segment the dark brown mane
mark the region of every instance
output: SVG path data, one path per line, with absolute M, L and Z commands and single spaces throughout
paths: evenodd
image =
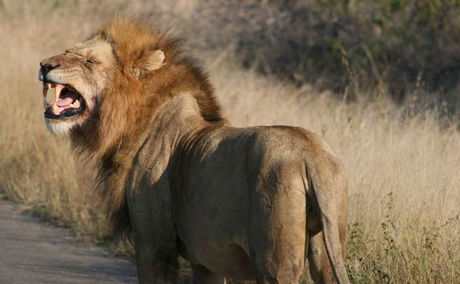
M 140 138 L 145 131 L 149 131 L 149 121 L 159 107 L 166 101 L 179 94 L 189 93 L 195 97 L 203 118 L 211 123 L 224 123 L 225 119 L 221 116 L 221 110 L 213 93 L 213 89 L 206 75 L 194 60 L 182 54 L 180 47 L 180 41 L 159 30 L 146 20 L 134 20 L 121 17 L 115 17 L 102 28 L 96 35 L 111 43 L 116 61 L 116 65 L 110 71 L 110 77 L 108 85 L 102 93 L 98 102 L 98 112 L 83 125 L 74 129 L 71 133 L 72 144 L 77 149 L 87 152 L 89 157 L 94 158 L 99 166 L 99 186 L 102 190 L 104 199 L 107 203 L 109 216 L 112 220 L 115 233 L 125 232 L 129 225 L 129 219 L 126 205 L 124 188 L 129 171 L 132 166 L 133 159 L 141 144 Z M 135 76 L 135 69 L 140 67 L 147 56 L 156 50 L 162 50 L 165 56 L 165 61 L 163 66 L 157 70 L 143 73 L 139 76 Z

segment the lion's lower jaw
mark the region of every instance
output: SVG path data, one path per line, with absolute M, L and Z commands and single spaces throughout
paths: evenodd
M 45 121 L 46 125 L 48 129 L 52 134 L 59 135 L 68 134 L 71 129 L 80 125 L 81 123 L 77 121 L 66 121 L 58 120 L 58 121 L 46 118 Z

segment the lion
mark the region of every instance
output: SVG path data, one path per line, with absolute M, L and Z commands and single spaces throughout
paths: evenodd
M 301 128 L 283 126 L 233 127 L 223 114 L 206 74 L 193 60 L 182 52 L 180 41 L 152 25 L 149 21 L 117 16 L 81 44 L 40 62 L 39 79 L 43 82 L 44 116 L 49 130 L 55 134 L 68 133 L 76 154 L 87 153 L 97 164 L 97 173 L 112 222 L 115 235 L 129 233 L 134 244 L 140 283 L 175 283 L 178 279 L 178 257 L 182 256 L 191 263 L 194 283 L 225 283 L 225 278 L 255 280 L 259 283 L 299 283 L 308 257 L 311 276 L 318 283 L 349 283 L 343 257 L 346 237 L 347 202 L 347 179 L 343 165 L 324 141 L 313 133 Z

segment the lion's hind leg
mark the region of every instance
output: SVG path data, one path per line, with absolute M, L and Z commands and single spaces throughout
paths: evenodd
M 337 283 L 336 279 L 334 275 L 333 269 L 326 250 L 323 233 L 320 228 L 315 226 L 321 221 L 316 221 L 312 222 L 316 225 L 309 226 L 308 254 L 309 269 L 311 277 L 315 283 Z M 346 215 L 339 215 L 339 226 L 340 242 L 343 249 L 345 248 L 346 238 Z M 313 213 L 314 214 L 310 214 L 309 221 L 320 217 Z M 309 224 L 312 224 L 310 221 Z
M 260 242 L 258 246 L 264 246 L 264 248 L 257 251 L 253 256 L 253 260 L 256 271 L 256 279 L 258 284 L 290 283 L 299 283 L 304 271 L 304 244 L 292 240 L 291 237 L 286 237 L 290 233 L 286 232 L 287 233 L 282 233 L 272 240 L 266 240 L 269 242 L 273 241 L 272 244 Z
M 267 229 L 262 236 L 257 242 L 252 244 L 252 248 L 251 259 L 256 271 L 256 279 L 258 284 L 264 283 L 299 283 L 304 271 L 305 259 L 305 222 L 300 220 L 294 224 L 286 224 L 287 226 L 283 228 L 283 225 L 279 223 L 275 226 L 279 229 Z
M 323 235 L 324 233 L 320 232 L 315 234 L 311 234 L 309 238 L 308 253 L 308 257 L 310 274 L 314 282 L 318 284 L 327 283 L 336 283 L 331 264 L 327 255 L 326 249 L 324 244 Z
M 296 165 L 290 165 L 282 164 L 281 167 L 273 168 L 264 172 L 260 177 L 256 191 L 260 196 L 255 199 L 259 202 L 253 208 L 250 232 L 250 257 L 256 271 L 257 283 L 299 283 L 304 271 L 306 238 L 306 207 L 304 186 L 301 177 L 296 170 Z

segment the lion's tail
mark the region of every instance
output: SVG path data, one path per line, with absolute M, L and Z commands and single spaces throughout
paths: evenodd
M 336 196 L 342 194 L 341 190 L 347 190 L 347 182 L 343 167 L 338 161 L 318 157 L 316 162 L 315 158 L 306 160 L 307 171 L 307 175 L 310 179 L 309 184 L 311 185 L 318 204 L 323 234 L 323 238 L 329 260 L 338 283 L 342 284 L 346 284 L 350 283 L 347 274 L 343 256 L 339 230 L 337 205 L 338 203 Z M 318 165 L 322 165 L 320 168 Z

